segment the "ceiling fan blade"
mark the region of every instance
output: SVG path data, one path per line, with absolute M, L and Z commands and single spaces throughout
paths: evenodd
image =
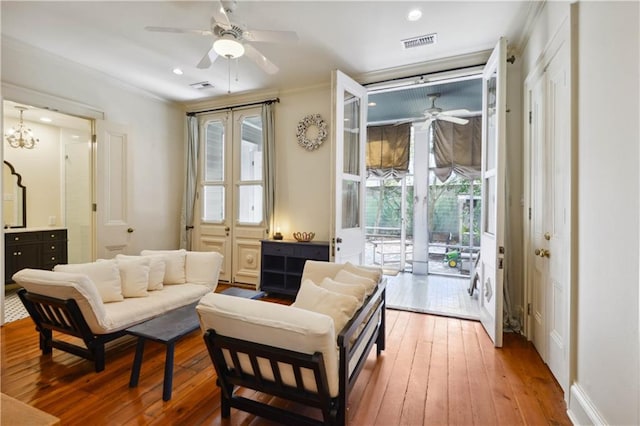
M 458 110 L 453 110 L 445 111 L 441 112 L 442 115 L 455 116 L 461 115 L 465 115 L 470 114 L 470 111 L 466 109 L 456 109 Z
M 214 1 L 214 9 L 212 15 L 212 17 L 216 24 L 225 29 L 229 29 L 233 27 L 232 26 L 226 11 L 221 1 Z M 215 26 L 212 22 L 212 28 Z
M 260 52 L 254 47 L 249 43 L 244 44 L 245 50 L 245 54 L 251 59 L 257 63 L 266 73 L 270 74 L 274 74 L 278 72 L 279 68 L 269 60 Z
M 146 26 L 144 29 L 148 31 L 155 32 L 179 33 L 192 34 L 207 36 L 214 35 L 210 30 L 190 29 L 181 28 L 165 27 L 150 26 Z
M 422 130 L 428 130 L 429 127 L 434 120 L 433 118 L 428 118 L 428 119 L 424 121 L 424 122 L 420 128 Z
M 197 65 L 197 68 L 202 69 L 208 69 L 217 58 L 218 56 L 215 52 L 212 46 L 209 50 L 203 57 Z
M 256 42 L 285 43 L 297 43 L 299 40 L 297 33 L 293 31 L 262 30 L 248 30 L 243 33 L 243 38 L 249 41 Z
M 450 122 L 457 124 L 463 125 L 468 124 L 469 120 L 457 117 L 455 117 L 447 115 L 440 114 L 437 118 L 437 119 Z

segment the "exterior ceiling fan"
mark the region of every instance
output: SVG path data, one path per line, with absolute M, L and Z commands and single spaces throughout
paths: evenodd
M 268 74 L 276 74 L 280 69 L 261 53 L 252 43 L 256 42 L 273 43 L 295 43 L 299 40 L 297 34 L 292 31 L 260 30 L 247 29 L 243 26 L 232 22 L 229 17 L 234 11 L 237 5 L 236 1 L 212 1 L 215 5 L 211 20 L 210 29 L 206 30 L 166 27 L 146 26 L 145 31 L 160 32 L 194 34 L 205 36 L 212 36 L 214 41 L 211 47 L 196 66 L 201 69 L 209 68 L 219 55 L 231 59 L 239 58 L 245 54 Z
M 464 125 L 470 121 L 460 117 L 455 117 L 458 115 L 463 115 L 471 113 L 466 109 L 461 109 L 445 111 L 440 108 L 435 106 L 435 101 L 440 95 L 439 93 L 429 94 L 428 96 L 431 101 L 431 107 L 424 111 L 424 115 L 426 119 L 425 123 L 423 124 L 423 128 L 427 128 L 433 121 L 438 120 L 448 121 L 457 124 Z

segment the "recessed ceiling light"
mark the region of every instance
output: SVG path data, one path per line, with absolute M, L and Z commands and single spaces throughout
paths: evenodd
M 74 139 L 79 139 L 79 136 L 77 135 L 71 135 L 71 138 Z
M 183 75 L 183 70 L 179 68 L 175 68 L 171 71 L 175 74 L 178 75 Z
M 373 107 L 374 107 L 378 104 L 377 103 L 372 101 L 373 102 L 369 102 L 368 105 L 368 106 Z
M 407 15 L 407 20 L 411 21 L 415 21 L 419 20 L 422 16 L 422 11 L 419 9 L 412 9 Z
M 40 121 L 47 123 L 53 122 L 52 121 L 52 119 L 48 117 L 42 117 L 41 116 Z

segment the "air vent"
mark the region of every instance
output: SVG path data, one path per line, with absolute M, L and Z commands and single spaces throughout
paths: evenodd
M 210 82 L 206 81 L 201 81 L 203 82 L 199 82 L 190 84 L 190 87 L 197 89 L 204 89 L 213 88 L 214 86 Z
M 435 33 L 424 35 L 402 40 L 401 41 L 403 45 L 404 49 L 408 49 L 413 48 L 434 44 L 437 42 L 437 34 Z

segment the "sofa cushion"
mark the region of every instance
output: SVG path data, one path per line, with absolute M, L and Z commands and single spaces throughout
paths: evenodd
M 213 289 L 217 287 L 219 277 L 219 273 L 222 265 L 223 257 L 220 253 L 211 251 L 209 252 L 200 252 L 188 251 L 186 255 L 186 264 L 185 268 L 186 276 L 186 282 L 205 285 Z
M 165 286 L 162 290 L 149 292 L 148 297 L 142 298 L 125 298 L 122 302 L 105 304 L 106 327 L 96 330 L 92 329 L 95 333 L 102 334 L 109 333 L 121 330 L 163 314 L 170 310 L 175 309 L 199 301 L 202 296 L 211 292 L 210 288 L 203 285 L 186 283 L 182 285 L 173 285 Z
M 59 264 L 54 267 L 54 271 L 59 272 L 66 272 L 87 275 L 95 285 L 104 303 L 122 301 L 123 298 L 120 273 L 117 264 L 115 260 L 106 260 L 106 261 L 77 264 Z
M 353 296 L 337 293 L 315 285 L 311 280 L 304 280 L 301 285 L 295 301 L 291 306 L 327 315 L 333 319 L 336 336 L 341 331 L 359 307 L 359 303 L 357 298 Z
M 92 331 L 101 330 L 108 326 L 107 323 L 105 306 L 96 286 L 86 274 L 71 273 L 34 269 L 23 269 L 12 276 L 14 281 L 29 292 L 60 299 L 74 299 L 87 323 Z
M 332 319 L 326 315 L 294 307 L 214 293 L 203 296 L 197 308 L 203 332 L 213 328 L 217 334 L 308 354 L 319 352 L 323 355 L 330 393 L 332 397 L 338 396 L 339 382 L 338 352 Z M 310 370 L 302 369 L 302 378 L 305 388 L 312 392 L 318 391 L 313 374 Z M 273 380 L 273 374 L 268 360 L 258 359 L 259 370 L 266 379 Z M 283 383 L 295 385 L 295 377 L 292 369 L 281 366 Z M 239 358 L 243 371 L 253 374 L 253 369 L 247 355 L 241 354 Z M 230 362 L 226 353 L 227 362 Z
M 346 283 L 337 281 L 327 277 L 326 277 L 317 285 L 330 291 L 342 294 L 353 296 L 359 301 L 359 308 L 364 301 L 367 292 L 367 288 L 363 284 L 355 283 Z
M 117 259 L 118 268 L 120 272 L 123 296 L 126 298 L 135 297 L 144 297 L 148 296 L 148 288 L 150 268 L 150 259 L 145 257 L 141 257 L 136 259 Z
M 149 276 L 147 289 L 151 291 L 162 289 L 166 267 L 163 255 L 151 256 L 136 256 L 119 254 L 115 256 L 117 260 L 130 260 L 142 258 L 146 258 L 149 259 Z
M 366 290 L 366 297 L 374 292 L 378 282 L 374 282 L 372 279 L 349 272 L 343 269 L 337 273 L 334 279 L 339 282 L 350 284 L 356 284 L 364 286 Z
M 166 264 L 165 273 L 163 284 L 182 284 L 186 282 L 185 264 L 186 262 L 186 250 L 182 249 L 177 250 L 143 250 L 140 255 L 147 256 L 151 256 L 158 255 L 162 256 Z

